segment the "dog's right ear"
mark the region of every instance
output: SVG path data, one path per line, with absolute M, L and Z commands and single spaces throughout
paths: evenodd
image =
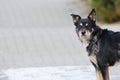
M 71 15 L 73 19 L 74 25 L 76 26 L 78 21 L 82 18 L 78 15 L 72 14 Z

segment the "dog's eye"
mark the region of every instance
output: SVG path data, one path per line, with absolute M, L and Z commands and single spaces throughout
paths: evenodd
M 83 26 L 83 23 L 80 23 L 80 26 Z

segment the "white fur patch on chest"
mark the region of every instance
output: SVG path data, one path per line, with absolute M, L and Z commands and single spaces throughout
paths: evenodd
M 88 41 L 83 41 L 83 43 L 82 43 L 85 49 L 89 44 Z

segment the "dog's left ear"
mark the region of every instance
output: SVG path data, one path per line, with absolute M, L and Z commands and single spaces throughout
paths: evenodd
M 96 13 L 95 9 L 92 9 L 92 10 L 88 16 L 89 19 L 95 22 L 96 22 Z

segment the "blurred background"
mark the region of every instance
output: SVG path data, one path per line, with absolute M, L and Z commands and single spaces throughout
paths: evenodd
M 87 9 L 90 8 L 86 5 L 86 1 L 74 0 L 1 0 L 0 3 L 0 68 L 8 68 L 25 67 L 29 67 L 52 66 L 73 65 L 79 65 L 83 60 L 87 61 L 81 64 L 88 64 L 87 59 L 87 53 L 84 53 L 84 48 L 80 47 L 80 43 L 76 35 L 75 31 L 75 27 L 73 24 L 72 17 L 69 15 L 72 13 L 80 14 L 82 16 L 86 16 L 91 9 Z
M 75 32 L 75 27 L 73 24 L 72 17 L 69 15 L 72 13 L 82 15 L 80 16 L 85 17 L 88 15 L 92 8 L 95 8 L 97 12 L 97 18 L 98 22 L 96 22 L 104 28 L 108 28 L 116 31 L 120 29 L 119 23 L 120 17 L 120 0 L 89 0 L 0 0 L 0 69 L 21 68 L 34 67 L 38 67 L 59 66 L 82 66 L 91 65 L 91 64 L 88 59 L 87 54 L 81 44 Z

